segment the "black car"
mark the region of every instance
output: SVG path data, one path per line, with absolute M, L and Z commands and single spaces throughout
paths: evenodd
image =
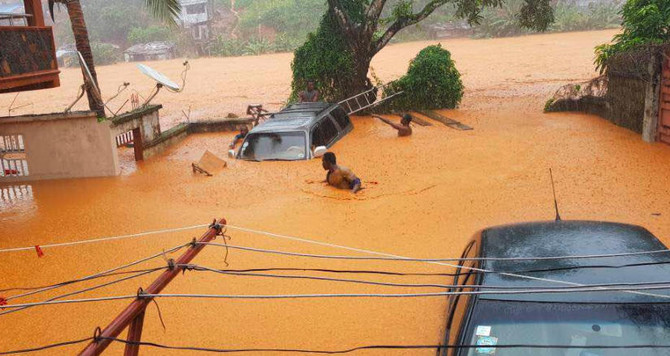
M 670 252 L 597 258 L 533 260 L 479 260 L 462 262 L 452 284 L 480 286 L 476 288 L 462 287 L 451 291 L 486 291 L 499 294 L 451 295 L 448 304 L 445 345 L 479 345 L 479 347 L 455 349 L 443 349 L 438 353 L 450 355 L 548 355 L 583 356 L 636 355 L 670 355 L 670 348 L 597 349 L 588 346 L 659 345 L 670 345 L 670 289 L 635 291 L 612 291 L 528 294 L 506 294 L 490 287 L 511 287 L 515 290 L 528 290 L 534 288 L 551 288 L 581 285 L 632 283 L 654 283 L 670 281 Z M 613 223 L 582 221 L 558 221 L 521 224 L 489 228 L 475 235 L 462 254 L 462 258 L 515 258 L 545 256 L 611 255 L 650 251 L 669 250 L 656 237 L 642 227 Z M 495 345 L 563 345 L 571 348 L 496 348 Z M 524 275 L 532 278 L 524 278 L 513 275 Z
M 255 127 L 249 132 L 236 156 L 239 159 L 259 161 L 268 160 L 305 160 L 320 156 L 329 148 L 353 129 L 351 121 L 346 112 L 337 104 L 319 103 L 304 103 L 291 105 L 277 113 L 273 114 L 270 119 Z

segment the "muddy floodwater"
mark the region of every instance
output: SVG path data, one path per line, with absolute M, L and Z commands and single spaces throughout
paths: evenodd
M 356 196 L 318 184 L 325 176 L 319 161 L 258 163 L 229 161 L 228 168 L 211 178 L 192 174 L 190 165 L 207 149 L 224 158 L 233 133 L 194 135 L 157 157 L 137 164 L 127 160 L 121 177 L 37 182 L 22 186 L 0 186 L 0 248 L 21 247 L 209 223 L 214 217 L 224 217 L 233 225 L 409 257 L 458 257 L 471 235 L 486 226 L 554 218 L 549 168 L 553 169 L 563 219 L 590 219 L 639 224 L 670 244 L 670 146 L 644 143 L 640 136 L 594 116 L 572 113 L 542 114 L 545 101 L 561 84 L 593 78 L 593 46 L 610 40 L 614 30 L 486 40 L 456 39 L 441 42 L 452 52 L 467 88 L 461 108 L 441 113 L 475 128 L 471 131 L 456 131 L 437 123 L 430 127 L 414 126 L 414 136 L 400 139 L 385 124 L 367 117 L 354 117 L 355 130 L 332 148 L 340 162 L 361 177 L 365 189 Z M 162 328 L 155 304 L 148 308 L 142 340 L 174 345 L 220 348 L 275 348 L 341 349 L 372 344 L 438 344 L 445 329 L 446 297 L 415 299 L 223 300 L 157 299 L 167 329 Z M 291 54 L 277 54 L 255 57 L 194 59 L 183 94 L 160 93 L 156 101 L 162 103 L 165 127 L 185 120 L 181 111 L 191 107 L 191 119 L 217 118 L 232 112 L 240 114 L 248 103 L 265 103 L 278 108 L 289 93 Z M 43 285 L 80 277 L 130 262 L 184 243 L 203 233 L 202 229 L 70 247 L 46 249 L 42 259 L 33 251 L 0 254 L 0 289 Z M 0 317 L 0 352 L 92 336 L 96 326 L 105 327 L 129 301 L 121 301 L 37 307 Z M 401 288 L 306 280 L 223 275 L 191 271 L 177 277 L 164 292 L 210 294 L 405 293 L 440 292 L 435 288 Z M 214 268 L 318 268 L 412 272 L 450 272 L 449 267 L 421 263 L 317 260 L 230 250 L 226 260 L 226 250 L 208 245 L 193 263 Z M 74 96 L 81 79 L 78 70 L 65 69 L 61 88 L 20 94 L 18 104 L 32 103 L 23 113 L 63 109 Z M 229 244 L 306 253 L 360 255 L 364 254 L 229 229 Z M 372 62 L 377 75 L 387 81 L 405 73 L 409 61 L 428 41 L 389 46 Z M 103 93 L 112 93 L 124 79 L 143 94 L 152 86 L 130 63 L 98 68 Z M 132 295 L 155 279 L 153 274 L 69 298 Z M 336 275 L 340 277 L 400 283 L 451 283 L 447 277 Z M 97 284 L 97 280 L 9 302 L 31 302 Z M 180 60 L 149 64 L 176 80 L 180 74 Z M 359 354 L 433 354 L 435 350 L 413 351 L 364 351 Z M 180 355 L 189 353 L 142 347 L 144 355 Z M 56 355 L 77 353 L 83 344 L 43 352 Z M 140 269 L 166 265 L 161 257 L 136 267 Z M 14 95 L 1 95 L 0 106 L 4 112 Z M 110 354 L 119 354 L 123 346 L 113 343 Z

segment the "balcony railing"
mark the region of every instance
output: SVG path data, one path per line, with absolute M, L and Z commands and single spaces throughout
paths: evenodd
M 59 86 L 59 73 L 56 56 L 53 32 L 51 27 L 37 26 L 0 26 L 0 74 L 0 93 L 51 88 Z

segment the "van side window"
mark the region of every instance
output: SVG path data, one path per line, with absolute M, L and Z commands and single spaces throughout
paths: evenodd
M 312 134 L 312 144 L 315 146 L 328 146 L 337 137 L 338 133 L 337 128 L 334 123 L 330 117 L 324 117 L 317 125 Z
M 341 131 L 347 128 L 351 123 L 349 118 L 342 108 L 338 107 L 332 111 L 331 114 L 333 116 L 340 127 Z

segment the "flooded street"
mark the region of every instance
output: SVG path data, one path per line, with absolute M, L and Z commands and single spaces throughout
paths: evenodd
M 202 224 L 223 216 L 232 225 L 404 256 L 434 258 L 458 257 L 472 234 L 487 226 L 535 220 L 551 220 L 554 215 L 549 169 L 553 170 L 562 218 L 600 220 L 642 225 L 670 245 L 670 146 L 644 143 L 638 135 L 595 116 L 570 113 L 542 114 L 545 101 L 562 84 L 593 78 L 593 46 L 608 41 L 616 31 L 599 31 L 485 40 L 458 39 L 441 42 L 453 55 L 467 90 L 461 108 L 441 113 L 475 128 L 471 131 L 456 131 L 436 122 L 430 127 L 414 126 L 414 136 L 398 139 L 394 130 L 369 117 L 354 117 L 355 130 L 332 148 L 341 163 L 361 177 L 365 189 L 356 195 L 315 184 L 326 177 L 320 161 L 255 163 L 228 160 L 228 168 L 213 177 L 192 174 L 191 165 L 207 149 L 224 158 L 234 133 L 194 135 L 157 157 L 135 165 L 130 154 L 122 155 L 122 176 L 111 178 L 43 181 L 17 186 L 0 186 L 0 248 L 22 247 Z M 162 328 L 155 305 L 148 308 L 142 340 L 173 345 L 221 348 L 285 348 L 340 349 L 373 344 L 438 344 L 443 339 L 446 297 L 412 299 L 227 300 L 157 299 L 167 329 Z M 162 103 L 165 128 L 185 119 L 180 112 L 191 106 L 191 119 L 221 118 L 229 112 L 241 114 L 248 103 L 266 103 L 277 109 L 289 94 L 291 54 L 278 54 L 255 57 L 194 59 L 183 94 L 160 93 L 156 101 Z M 35 251 L 0 253 L 0 289 L 43 285 L 80 277 L 128 263 L 190 241 L 204 232 L 205 228 L 93 244 L 45 249 L 46 256 L 37 259 Z M 130 302 L 123 300 L 84 304 L 44 306 L 0 316 L 0 350 L 11 350 L 92 336 L 96 326 L 104 327 Z M 210 294 L 421 293 L 444 291 L 436 288 L 399 288 L 318 281 L 218 275 L 191 271 L 177 277 L 164 292 Z M 209 245 L 192 263 L 214 268 L 317 268 L 414 272 L 450 272 L 450 268 L 426 263 L 317 260 L 230 250 L 225 267 L 225 249 Z M 20 94 L 18 103 L 35 103 L 23 113 L 61 110 L 71 101 L 81 80 L 79 71 L 67 68 L 61 76 L 61 88 Z M 363 254 L 229 229 L 232 245 L 297 252 L 342 255 Z M 372 63 L 377 75 L 387 82 L 405 73 L 409 60 L 430 42 L 413 42 L 386 47 Z M 149 92 L 152 84 L 129 63 L 98 68 L 103 93 L 111 94 L 124 79 L 140 92 Z M 155 279 L 156 273 L 70 298 L 132 295 Z M 448 277 L 418 276 L 339 275 L 335 277 L 402 283 L 452 283 Z M 95 280 L 9 303 L 34 301 L 97 284 Z M 180 60 L 149 63 L 173 79 L 180 77 Z M 143 355 L 180 355 L 189 353 L 142 347 Z M 78 353 L 83 344 L 43 352 L 56 355 Z M 0 109 L 5 110 L 14 95 L 0 95 Z M 165 266 L 161 257 L 136 268 Z M 433 355 L 435 350 L 390 352 Z M 109 354 L 120 354 L 123 345 L 112 344 Z M 389 351 L 364 351 L 359 354 L 382 355 Z M 112 106 L 119 107 L 126 98 L 118 98 Z M 20 292 L 0 293 L 8 297 Z

